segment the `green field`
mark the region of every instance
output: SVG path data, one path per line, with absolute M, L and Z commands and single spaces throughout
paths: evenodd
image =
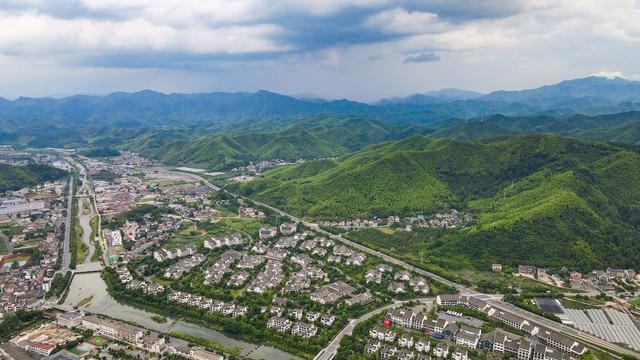
M 581 301 L 576 301 L 565 297 L 561 299 L 562 306 L 568 309 L 576 309 L 580 310 L 591 309 L 595 309 L 599 308 L 599 307 L 589 304 L 584 303 Z
M 395 230 L 392 229 L 388 227 L 377 227 L 376 229 L 386 234 L 391 235 L 395 233 Z
M 628 303 L 634 306 L 640 306 L 640 299 L 635 299 L 637 300 L 633 300 Z

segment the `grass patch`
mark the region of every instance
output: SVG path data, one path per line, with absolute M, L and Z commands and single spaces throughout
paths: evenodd
M 568 309 L 575 309 L 579 310 L 592 309 L 598 309 L 598 307 L 590 304 L 574 300 L 565 297 L 561 299 L 562 306 Z
M 640 306 L 640 299 L 635 299 L 637 300 L 633 300 L 628 303 L 634 306 Z
M 98 237 L 98 217 L 96 216 L 90 220 L 90 225 L 92 230 L 91 234 L 90 241 L 92 241 L 95 247 L 95 249 L 94 253 L 91 258 L 92 263 L 93 262 L 97 262 L 101 260 L 102 254 L 103 252 L 102 245 L 99 240 L 98 242 L 94 241 L 95 238 Z
M 167 319 L 161 316 L 155 315 L 153 316 L 151 316 L 151 318 L 154 322 L 162 324 L 167 322 Z
M 78 251 L 77 254 L 77 264 L 79 264 L 83 263 L 89 252 L 89 248 L 88 247 L 82 240 L 82 230 L 79 226 L 78 229 L 78 236 L 76 236 L 77 246 Z
M 93 299 L 93 295 L 92 295 L 89 297 L 85 298 L 78 303 L 77 306 L 79 308 L 87 304 Z
M 88 200 L 88 199 L 84 198 L 86 199 L 82 199 L 82 211 L 83 215 L 87 215 L 91 214 L 91 206 Z
M 392 229 L 388 227 L 376 227 L 376 229 L 386 234 L 391 235 L 395 233 L 395 230 Z
M 174 282 L 171 280 L 164 280 L 156 276 L 155 276 L 151 279 L 153 282 L 166 287 L 170 287 L 170 285 Z

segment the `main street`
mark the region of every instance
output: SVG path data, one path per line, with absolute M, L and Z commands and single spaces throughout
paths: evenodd
M 3 240 L 5 243 L 6 248 L 8 253 L 11 253 L 12 251 L 12 246 L 9 237 L 0 230 L 0 236 Z
M 68 201 L 67 210 L 67 214 L 65 222 L 65 231 L 63 245 L 63 256 L 61 270 L 63 274 L 70 270 L 70 257 L 69 246 L 71 226 L 72 207 L 73 195 L 73 188 L 74 178 L 75 177 L 71 176 L 69 182 Z
M 252 199 L 244 198 L 269 209 L 284 217 L 287 217 L 293 221 L 300 223 L 345 244 L 349 245 L 362 251 L 379 257 L 387 261 L 438 281 L 455 288 L 463 295 L 467 296 L 472 295 L 489 303 L 490 305 L 499 310 L 516 314 L 540 326 L 566 334 L 585 342 L 591 343 L 612 351 L 640 358 L 640 354 L 622 347 L 609 343 L 589 334 L 550 320 L 522 309 L 509 306 L 502 302 L 495 300 L 501 296 L 493 294 L 483 294 L 464 286 L 427 271 L 406 263 L 403 261 L 377 251 L 320 228 L 317 224 L 307 222 L 299 218 L 267 204 Z M 217 191 L 221 190 L 198 175 L 179 172 L 185 174 L 202 182 L 213 190 Z M 332 343 L 335 347 L 334 340 L 322 351 L 325 352 L 332 349 Z M 343 336 L 348 330 L 343 329 Z M 171 171 L 163 170 L 168 173 L 172 173 Z M 591 345 L 586 347 L 594 349 Z

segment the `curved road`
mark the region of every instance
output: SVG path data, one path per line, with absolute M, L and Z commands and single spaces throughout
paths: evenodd
M 317 354 L 314 360 L 330 360 L 336 355 L 340 342 L 344 336 L 352 334 L 353 330 L 357 324 L 370 318 L 375 315 L 387 310 L 397 308 L 410 301 L 418 301 L 428 305 L 436 299 L 435 297 L 425 297 L 423 298 L 419 298 L 401 301 L 397 301 L 392 304 L 376 309 L 364 315 L 357 319 L 351 319 L 347 325 L 340 331 L 322 351 Z

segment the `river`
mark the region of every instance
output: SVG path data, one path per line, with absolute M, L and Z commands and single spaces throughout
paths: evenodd
M 155 314 L 142 309 L 116 302 L 106 291 L 106 286 L 99 273 L 91 273 L 75 275 L 68 295 L 64 304 L 70 306 L 75 306 L 84 299 L 93 295 L 92 301 L 81 307 L 80 310 L 106 315 L 110 317 L 134 322 L 150 329 L 162 332 L 177 332 L 214 341 L 227 348 L 238 347 L 242 349 L 241 355 L 256 359 L 266 359 L 283 360 L 292 359 L 301 360 L 303 359 L 273 347 L 250 342 L 240 337 L 207 328 L 201 325 L 183 321 L 174 322 L 174 318 L 166 317 L 168 321 L 161 325 L 150 319 Z

